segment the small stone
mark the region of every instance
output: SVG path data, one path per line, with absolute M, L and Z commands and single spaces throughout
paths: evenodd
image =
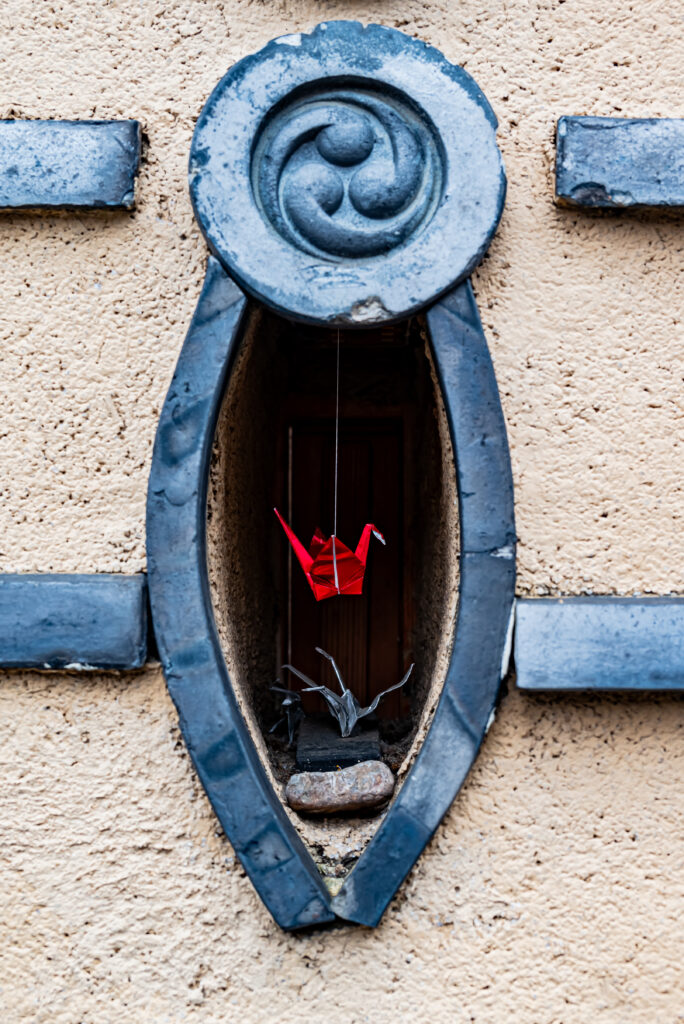
M 287 785 L 285 794 L 288 803 L 294 810 L 311 814 L 328 814 L 373 808 L 385 803 L 394 792 L 395 778 L 388 766 L 379 761 L 365 761 L 338 771 L 330 772 L 306 772 L 293 775 Z

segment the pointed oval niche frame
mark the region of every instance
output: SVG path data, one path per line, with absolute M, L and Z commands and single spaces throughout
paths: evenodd
M 169 690 L 178 710 L 182 735 L 219 821 L 262 900 L 283 929 L 296 929 L 342 920 L 374 927 L 428 842 L 466 778 L 490 722 L 508 658 L 515 579 L 515 535 L 512 479 L 506 433 L 494 372 L 468 276 L 482 258 L 500 219 L 505 193 L 505 175 L 495 139 L 496 118 L 471 76 L 425 44 L 383 26 L 329 21 L 307 35 L 282 37 L 234 66 L 216 87 L 198 121 L 190 157 L 190 184 L 195 213 L 211 250 L 204 286 L 161 413 L 149 479 L 147 525 L 149 587 L 155 634 Z M 446 678 L 431 725 L 405 781 L 365 851 L 333 897 L 271 785 L 239 707 L 219 641 L 208 579 L 206 509 L 212 447 L 221 404 L 246 324 L 247 292 L 289 319 L 350 328 L 399 320 L 423 309 L 453 445 L 461 531 L 459 607 Z

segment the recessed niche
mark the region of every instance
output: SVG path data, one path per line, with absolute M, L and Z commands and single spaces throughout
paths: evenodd
M 253 309 L 224 396 L 216 433 L 208 498 L 208 566 L 214 612 L 233 687 L 249 729 L 278 795 L 296 768 L 285 732 L 269 732 L 281 715 L 279 698 L 269 688 L 274 684 L 299 690 L 302 684 L 281 666 L 288 661 L 318 682 L 338 689 L 330 665 L 314 651 L 317 645 L 335 656 L 346 682 L 364 707 L 381 691 L 395 684 L 413 661 L 416 667 L 405 689 L 387 696 L 376 712 L 383 759 L 398 777 L 396 795 L 428 726 L 444 680 L 456 614 L 459 550 L 457 496 L 448 428 L 421 318 L 377 329 L 340 331 L 340 395 L 338 537 L 354 550 L 365 522 L 373 522 L 386 537 L 386 548 L 372 540 L 362 596 L 340 596 L 317 602 L 274 514 L 276 505 L 307 548 L 317 525 L 329 536 L 333 529 L 337 331 L 289 322 L 263 309 Z M 378 827 L 383 813 L 371 817 L 303 818 L 287 810 L 325 876 L 344 877 Z M 325 705 L 317 695 L 305 695 L 304 712 L 311 717 L 325 713 Z

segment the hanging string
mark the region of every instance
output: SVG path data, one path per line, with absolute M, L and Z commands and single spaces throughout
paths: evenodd
M 335 465 L 334 488 L 334 528 L 333 532 L 336 537 L 337 531 L 338 484 L 339 439 L 339 405 L 340 383 L 340 333 L 338 327 L 337 334 L 336 373 L 336 403 L 335 426 Z
M 338 489 L 339 438 L 339 405 L 340 383 L 340 332 L 338 327 L 337 332 L 336 359 L 336 401 L 335 424 L 335 459 L 334 482 L 334 517 L 333 540 L 333 559 L 335 584 L 338 594 L 340 593 L 337 569 L 336 549 L 337 531 Z

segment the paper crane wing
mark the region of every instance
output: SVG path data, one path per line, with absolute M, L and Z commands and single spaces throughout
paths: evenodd
M 281 516 L 277 509 L 274 510 L 304 571 L 308 575 L 314 560 L 312 556 L 298 539 L 290 527 Z M 314 539 L 316 538 L 316 534 L 314 534 Z
M 400 682 L 389 688 L 377 695 L 369 706 L 361 711 L 358 716 L 360 718 L 367 716 L 376 710 L 381 699 L 386 695 L 402 687 L 408 680 L 414 667 L 412 663 L 408 670 Z
M 316 652 L 320 654 L 330 662 L 340 686 L 342 694 L 346 693 L 347 689 L 342 678 L 341 673 L 333 656 L 329 654 L 319 647 L 315 647 Z
M 323 685 L 313 685 L 302 690 L 302 692 L 319 692 L 330 708 L 334 710 L 336 714 L 342 706 L 342 701 L 336 694 L 327 687 Z
M 310 678 L 290 664 L 284 664 L 282 668 L 287 669 L 308 685 L 310 687 L 316 688 L 317 684 Z
M 360 707 L 354 696 L 349 689 L 346 689 L 342 697 L 340 697 L 323 684 L 305 689 L 301 692 L 319 692 L 329 707 L 331 713 L 339 723 L 341 737 L 346 738 L 350 736 L 358 720 Z
M 326 539 L 320 529 L 316 529 L 308 551 L 300 541 L 278 511 L 274 509 L 305 574 L 317 601 L 340 594 L 361 595 L 371 534 L 375 535 L 384 544 L 385 540 L 373 524 L 366 524 L 355 553 L 335 536 Z
M 314 532 L 309 548 L 309 554 L 315 559 L 316 557 L 324 546 L 326 542 L 326 538 L 318 526 Z

